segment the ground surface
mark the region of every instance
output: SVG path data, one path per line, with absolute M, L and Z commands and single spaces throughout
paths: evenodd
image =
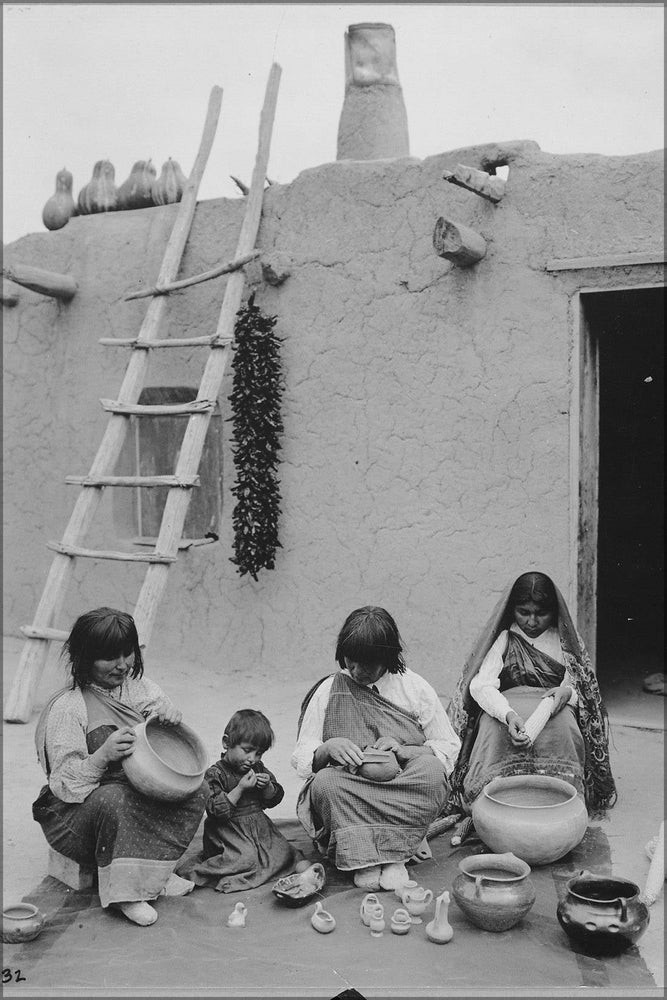
M 605 823 L 591 826 L 582 845 L 556 865 L 533 871 L 538 896 L 535 906 L 519 926 L 499 936 L 472 928 L 454 904 L 449 908 L 455 939 L 443 948 L 426 942 L 422 928 L 413 928 L 406 939 L 385 933 L 381 940 L 371 939 L 357 918 L 361 892 L 332 874 L 325 890 L 325 906 L 338 918 L 334 934 L 318 936 L 309 925 L 310 910 L 279 910 L 268 885 L 248 894 L 249 926 L 235 934 L 225 924 L 236 898 L 201 889 L 184 899 L 159 901 L 160 920 L 145 930 L 102 911 L 95 895 L 72 893 L 46 875 L 47 847 L 29 808 L 43 781 L 33 746 L 35 715 L 27 725 L 4 724 L 4 775 L 3 894 L 5 902 L 27 898 L 43 908 L 49 919 L 39 939 L 22 946 L 5 946 L 3 968 L 20 969 L 27 982 L 5 986 L 5 995 L 42 996 L 306 996 L 331 997 L 354 987 L 365 997 L 415 996 L 578 996 L 663 996 L 664 979 L 664 892 L 651 909 L 651 923 L 636 947 L 617 959 L 595 959 L 574 953 L 554 916 L 565 880 L 583 868 L 622 876 L 643 887 L 649 867 L 644 845 L 656 834 L 664 812 L 664 698 L 648 695 L 625 699 L 609 692 L 608 703 L 613 724 L 612 759 L 620 800 Z M 149 657 L 147 673 L 161 683 L 183 710 L 185 721 L 197 729 L 215 759 L 223 726 L 232 711 L 248 705 L 266 711 L 278 737 L 266 760 L 286 788 L 286 797 L 274 815 L 289 835 L 309 849 L 293 816 L 299 781 L 289 764 L 302 685 L 298 677 L 246 677 L 240 670 L 222 678 L 180 660 Z M 452 851 L 447 833 L 433 841 L 434 859 L 419 866 L 419 881 L 437 891 L 451 887 L 463 849 Z M 4 639 L 5 692 L 14 672 L 22 642 Z M 40 685 L 37 702 L 60 683 L 60 674 L 52 662 Z M 465 846 L 467 854 L 482 849 L 474 843 Z

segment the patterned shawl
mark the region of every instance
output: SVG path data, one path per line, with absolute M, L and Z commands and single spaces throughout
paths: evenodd
M 578 696 L 576 711 L 578 724 L 584 740 L 585 748 L 584 787 L 587 806 L 591 814 L 601 813 L 615 803 L 617 795 L 609 761 L 607 713 L 602 703 L 599 687 L 585 646 L 575 627 L 562 594 L 554 584 L 558 607 L 557 625 L 565 667 L 573 682 Z M 513 619 L 509 599 L 513 585 L 512 581 L 505 590 L 481 632 L 466 661 L 448 710 L 449 717 L 463 744 L 451 780 L 454 791 L 460 793 L 480 709 L 470 694 L 470 682 L 479 670 L 484 658 L 500 632 L 508 628 Z

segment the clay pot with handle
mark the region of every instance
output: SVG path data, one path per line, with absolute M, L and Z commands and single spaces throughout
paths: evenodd
M 640 890 L 636 884 L 626 879 L 597 875 L 587 871 L 583 871 L 567 882 L 565 896 L 558 904 L 557 917 L 561 926 L 573 943 L 589 955 L 610 955 L 620 953 L 635 943 L 645 931 L 650 921 L 649 910 L 640 898 Z
M 458 906 L 471 922 L 482 929 L 494 932 L 502 932 L 517 924 L 533 905 L 536 897 L 536 891 L 529 877 L 531 870 L 527 863 L 508 852 L 503 854 L 484 854 L 468 857 L 459 862 L 459 874 L 453 883 L 452 894 Z

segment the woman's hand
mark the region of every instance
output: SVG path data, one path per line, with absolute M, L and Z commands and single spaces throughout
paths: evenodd
M 554 704 L 551 711 L 551 718 L 559 713 L 568 703 L 572 695 L 572 687 L 568 684 L 564 684 L 550 689 L 543 694 L 542 699 L 550 697 L 554 697 Z
M 129 756 L 133 753 L 136 736 L 133 727 L 123 727 L 114 731 L 92 756 L 97 759 L 99 763 L 105 766 Z
M 351 740 L 344 737 L 335 737 L 324 742 L 322 746 L 329 760 L 333 763 L 347 766 L 360 767 L 363 763 L 363 751 Z
M 530 745 L 530 738 L 525 731 L 523 719 L 513 710 L 507 713 L 506 720 L 509 733 L 510 739 L 514 746 L 521 747 L 526 747 Z
M 182 712 L 173 706 L 163 706 L 157 708 L 149 715 L 148 719 L 156 718 L 162 723 L 169 725 L 176 725 L 180 723 L 182 719 Z
M 377 739 L 372 746 L 373 748 L 385 751 L 397 751 L 402 745 L 397 738 L 385 736 Z

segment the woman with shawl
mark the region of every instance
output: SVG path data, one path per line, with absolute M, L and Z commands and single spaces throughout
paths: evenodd
M 463 744 L 452 777 L 452 787 L 462 809 L 469 813 L 477 796 L 492 778 L 522 774 L 546 774 L 569 781 L 584 798 L 590 815 L 601 814 L 616 801 L 616 790 L 609 759 L 607 717 L 586 648 L 577 632 L 564 599 L 550 578 L 539 572 L 524 573 L 505 592 L 482 631 L 466 663 L 448 713 Z M 543 699 L 552 697 L 550 717 L 533 742 L 524 725 Z
M 400 636 L 393 617 L 383 608 L 368 606 L 352 611 L 339 632 L 335 655 L 340 671 L 322 679 L 308 693 L 302 705 L 297 744 L 291 762 L 304 782 L 297 805 L 297 816 L 321 851 L 342 871 L 350 872 L 356 885 L 370 890 L 393 890 L 409 879 L 404 863 L 420 853 L 429 825 L 442 811 L 449 795 L 449 779 L 460 745 L 437 694 L 426 680 L 405 666 Z M 377 783 L 359 772 L 365 748 L 393 751 L 399 766 L 392 779 Z

